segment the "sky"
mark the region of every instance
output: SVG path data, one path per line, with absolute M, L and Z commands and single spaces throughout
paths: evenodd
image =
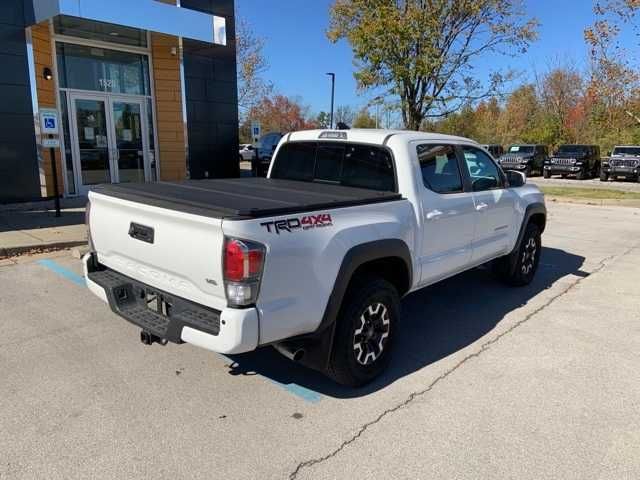
M 310 106 L 312 112 L 326 111 L 330 109 L 331 84 L 326 72 L 336 72 L 336 105 L 349 105 L 356 108 L 366 105 L 377 93 L 358 93 L 353 75 L 354 70 L 352 53 L 349 44 L 345 40 L 333 45 L 327 38 L 328 13 L 332 0 L 236 0 L 239 17 L 245 19 L 258 36 L 263 38 L 265 43 L 265 56 L 270 66 L 264 77 L 273 83 L 277 92 L 289 96 L 300 97 L 305 104 Z M 477 74 L 482 78 L 488 78 L 490 71 L 512 68 L 520 72 L 518 81 L 533 80 L 536 72 L 544 72 L 553 66 L 569 64 L 581 69 L 587 68 L 587 49 L 584 42 L 583 31 L 594 22 L 593 0 L 525 0 L 527 11 L 540 22 L 539 37 L 526 54 L 516 58 L 495 56 L 477 62 Z

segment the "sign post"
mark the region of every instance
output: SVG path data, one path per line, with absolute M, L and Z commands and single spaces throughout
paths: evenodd
M 50 157 L 53 180 L 54 197 L 56 217 L 61 217 L 60 195 L 58 188 L 58 176 L 55 151 L 60 145 L 59 139 L 57 139 L 53 136 L 59 135 L 59 128 L 58 113 L 56 109 L 40 109 L 40 123 L 42 138 L 42 147 L 50 149 Z
M 260 122 L 255 121 L 252 122 L 251 131 L 254 149 L 254 154 L 252 164 L 252 172 L 254 176 L 258 176 L 258 172 L 260 163 L 260 154 L 258 146 L 261 135 L 261 126 Z

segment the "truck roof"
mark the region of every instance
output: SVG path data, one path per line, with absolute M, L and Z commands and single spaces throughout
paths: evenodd
M 319 140 L 321 134 L 329 132 L 341 132 L 346 134 L 347 139 L 322 138 L 323 141 L 345 141 L 380 145 L 384 145 L 390 137 L 400 138 L 407 142 L 418 141 L 440 141 L 462 143 L 466 143 L 478 145 L 475 141 L 467 138 L 437 133 L 421 132 L 401 130 L 375 129 L 352 129 L 350 130 L 312 130 L 293 132 L 285 135 L 284 141 L 312 141 Z

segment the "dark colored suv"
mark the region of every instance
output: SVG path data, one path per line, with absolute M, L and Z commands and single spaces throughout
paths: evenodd
M 542 174 L 545 162 L 548 160 L 548 147 L 545 145 L 522 144 L 512 145 L 508 148 L 507 152 L 498 159 L 499 163 L 504 170 L 516 170 L 524 173 L 529 177 L 534 173 Z
M 257 154 L 253 161 L 252 169 L 255 176 L 266 177 L 271 161 L 274 152 L 277 146 L 284 134 L 279 132 L 266 133 L 259 141 L 256 151 Z
M 628 180 L 635 180 L 640 182 L 640 146 L 616 146 L 611 155 L 607 158 L 603 159 L 600 176 L 601 181 L 615 180 L 621 177 Z
M 494 158 L 495 159 L 497 159 L 504 154 L 504 148 L 502 145 L 496 144 L 489 144 L 487 145 L 482 145 L 484 149 L 488 151 Z
M 600 173 L 601 160 L 599 146 L 593 145 L 561 145 L 551 158 L 546 163 L 544 169 L 544 178 L 549 178 L 553 175 L 560 175 L 564 178 L 570 175 L 575 175 L 578 180 L 598 177 Z

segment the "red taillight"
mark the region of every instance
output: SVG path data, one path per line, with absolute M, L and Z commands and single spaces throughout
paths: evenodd
M 237 240 L 228 240 L 225 246 L 224 274 L 225 280 L 236 282 L 242 281 L 244 277 L 245 261 L 245 249 L 243 244 Z
M 250 305 L 256 302 L 265 259 L 265 246 L 256 242 L 227 238 L 225 242 L 224 253 L 224 264 L 223 269 L 227 296 L 230 306 L 243 306 Z
M 249 262 L 249 266 L 248 271 L 250 277 L 255 277 L 261 274 L 264 260 L 264 254 L 263 250 L 250 250 L 248 258 Z

